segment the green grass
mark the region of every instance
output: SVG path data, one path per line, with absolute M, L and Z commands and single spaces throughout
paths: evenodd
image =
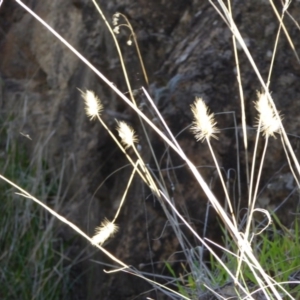
M 1 199 L 0 204 L 1 217 L 0 222 L 0 299 L 69 299 L 69 269 L 64 258 L 65 245 L 57 236 L 55 228 L 54 218 L 31 200 L 15 195 L 15 190 L 1 181 L 0 186 Z M 34 190 L 36 194 L 43 195 L 44 200 L 54 204 L 58 186 L 56 180 L 51 180 L 50 172 L 46 165 L 41 161 L 41 169 L 33 166 L 29 168 L 29 161 L 22 144 L 14 140 L 11 145 L 7 147 L 2 142 L 1 149 L 7 149 L 1 152 L 0 163 L 1 173 L 28 190 Z M 1 135 L 2 140 L 7 141 L 7 134 L 4 129 Z
M 265 231 L 259 235 L 253 237 L 252 242 L 252 248 L 259 262 L 268 275 L 278 283 L 283 283 L 282 285 L 291 295 L 295 299 L 299 299 L 300 295 L 300 285 L 291 281 L 299 280 L 293 275 L 300 270 L 300 256 L 299 251 L 300 247 L 299 226 L 298 221 L 294 221 L 294 227 L 290 229 L 285 228 L 280 222 L 278 216 L 274 215 L 272 217 L 273 221 L 272 225 Z M 234 289 L 233 282 L 228 273 L 220 264 L 212 254 L 209 261 L 211 276 L 211 284 L 210 288 L 214 289 L 219 295 L 224 296 L 230 292 L 232 297 L 237 295 L 238 291 Z M 165 262 L 166 268 L 173 279 L 173 283 L 181 294 L 191 299 L 195 298 L 197 285 L 195 278 L 190 271 L 184 268 L 182 274 L 176 274 L 170 263 Z M 228 235 L 227 231 L 223 228 L 224 243 L 225 247 L 221 259 L 233 273 L 238 267 L 237 248 Z M 243 284 L 251 293 L 258 288 L 257 280 L 247 265 L 243 263 L 241 271 Z M 203 296 L 207 290 L 203 284 L 202 288 Z M 195 268 L 199 267 L 195 261 Z M 291 299 L 286 296 L 282 299 Z
M 300 270 L 299 235 L 299 225 L 297 219 L 294 223 L 294 228 L 290 229 L 285 228 L 280 222 L 278 216 L 274 215 L 272 217 L 273 221 L 272 225 L 266 230 L 252 239 L 252 248 L 258 260 L 266 273 L 278 283 L 285 283 L 282 285 L 295 299 L 299 299 L 300 293 L 300 286 L 296 284 L 293 286 L 291 281 L 293 281 L 292 276 L 295 272 Z M 238 261 L 236 256 L 235 256 L 230 253 L 237 253 L 236 245 L 231 242 L 227 235 L 226 230 L 223 230 L 226 248 L 223 253 L 224 253 L 222 259 L 232 271 L 236 270 Z M 216 283 L 221 286 L 226 284 L 232 281 L 229 277 L 227 273 L 211 254 L 211 267 Z M 257 288 L 258 287 L 256 278 L 245 263 L 241 271 L 244 280 L 247 284 Z

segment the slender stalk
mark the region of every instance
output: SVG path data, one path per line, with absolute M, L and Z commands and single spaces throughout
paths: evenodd
M 242 122 L 243 138 L 244 145 L 245 151 L 245 156 L 246 174 L 246 178 L 248 189 L 249 187 L 249 166 L 248 147 L 247 130 L 246 119 L 246 115 L 245 102 L 242 83 L 238 53 L 237 51 L 236 38 L 233 34 L 232 36 L 233 48 L 234 52 L 235 62 L 236 64 L 237 76 L 236 76 L 238 84 L 240 97 L 241 105 Z M 231 17 L 231 20 L 233 20 L 232 13 L 231 5 L 231 1 L 229 0 L 228 1 L 228 10 Z
M 222 184 L 226 199 L 229 208 L 233 223 L 237 230 L 238 230 L 238 225 L 237 227 L 236 219 L 234 215 L 232 206 L 226 185 L 223 178 L 219 165 L 219 164 L 216 158 L 212 147 L 209 139 L 206 139 L 208 145 L 212 156 L 220 179 Z
M 135 100 L 133 95 L 132 90 L 128 76 L 123 58 L 119 44 L 116 38 L 115 34 L 112 29 L 110 25 L 102 11 L 99 6 L 96 2 L 95 0 L 92 0 L 96 8 L 106 25 L 112 36 L 115 43 L 116 48 L 120 59 L 121 65 L 123 72 L 126 84 L 128 88 L 128 90 L 130 97 L 130 98 L 134 104 L 135 102 Z
M 113 221 L 112 219 L 112 223 L 114 223 L 119 215 L 120 212 L 126 198 L 129 188 L 130 187 L 135 174 L 137 170 L 137 167 L 139 162 L 137 161 L 134 166 L 134 168 L 131 174 L 127 184 L 125 192 L 124 192 L 121 200 L 117 211 L 115 215 Z

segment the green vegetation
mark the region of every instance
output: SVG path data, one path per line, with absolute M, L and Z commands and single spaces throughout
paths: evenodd
M 0 223 L 0 299 L 68 299 L 69 289 L 69 270 L 64 259 L 65 244 L 57 236 L 53 217 L 31 200 L 15 195 L 16 190 L 5 183 L 1 182 L 0 187 L 1 200 L 0 205 L 1 216 Z M 44 162 L 40 163 L 41 168 L 30 166 L 24 147 L 14 139 L 0 157 L 0 169 L 3 174 L 26 189 L 42 196 L 49 205 L 58 205 L 57 190 L 58 186 L 56 181 L 50 179 L 49 170 Z M 2 132 L 1 137 L 2 142 L 7 140 L 7 132 Z M 2 144 L 2 150 L 6 146 Z
M 299 224 L 295 221 L 293 229 L 288 229 L 283 226 L 276 215 L 271 216 L 274 221 L 270 227 L 264 232 L 259 235 L 254 236 L 252 240 L 252 248 L 260 264 L 269 276 L 274 279 L 274 282 L 279 283 L 295 299 L 299 299 L 300 295 L 300 276 L 299 231 Z M 223 297 L 234 297 L 239 294 L 241 298 L 243 297 L 241 291 L 235 287 L 233 282 L 228 273 L 216 259 L 214 255 L 210 254 L 209 270 L 204 275 L 209 276 L 210 288 Z M 194 299 L 196 294 L 197 285 L 195 276 L 182 265 L 183 272 L 177 275 L 170 263 L 165 262 L 166 267 L 173 280 L 168 280 L 174 285 L 180 293 L 190 299 Z M 239 251 L 236 246 L 229 237 L 226 230 L 223 227 L 224 244 L 222 260 L 233 274 L 238 267 L 239 257 L 235 254 Z M 242 284 L 250 293 L 253 293 L 254 299 L 261 294 L 257 280 L 248 266 L 244 263 L 241 270 Z M 206 288 L 203 284 L 201 288 L 203 295 L 205 295 Z M 200 268 L 199 264 L 195 263 L 195 268 Z M 286 296 L 284 299 L 291 299 Z
M 294 229 L 286 229 L 280 222 L 277 216 L 273 214 L 272 218 L 274 222 L 269 226 L 267 230 L 258 235 L 255 235 L 252 240 L 252 248 L 260 264 L 267 274 L 278 283 L 282 283 L 282 287 L 292 294 L 295 299 L 299 299 L 300 293 L 300 285 L 295 282 L 299 280 L 296 275 L 300 269 L 299 238 L 299 225 L 297 221 L 294 224 Z M 238 262 L 237 256 L 231 253 L 237 253 L 236 246 L 228 241 L 230 240 L 226 235 L 225 242 L 226 247 L 224 250 L 222 259 L 232 272 L 237 269 Z M 221 287 L 231 281 L 226 271 L 220 265 L 212 255 L 210 261 L 215 280 Z M 249 268 L 249 266 L 243 265 L 241 272 L 243 277 L 243 281 L 252 287 L 252 291 L 258 287 L 257 279 Z M 227 235 L 225 229 L 223 234 Z

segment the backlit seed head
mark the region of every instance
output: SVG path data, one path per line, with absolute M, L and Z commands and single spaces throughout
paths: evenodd
M 277 117 L 270 103 L 266 94 L 258 92 L 257 95 L 258 95 L 258 99 L 255 103 L 255 107 L 259 113 L 258 122 L 260 122 L 261 126 L 260 132 L 261 131 L 263 135 L 268 137 L 271 136 L 275 137 L 275 133 L 281 132 L 280 131 L 280 125 L 281 119 Z
M 95 245 L 99 244 L 101 246 L 107 239 L 111 237 L 117 232 L 118 228 L 114 223 L 109 221 L 110 220 L 105 219 L 98 228 L 97 226 L 95 230 L 95 234 L 92 238 L 92 244 Z
M 122 142 L 125 148 L 126 149 L 133 146 L 135 145 L 133 144 L 138 142 L 138 139 L 134 132 L 133 128 L 123 121 L 119 121 L 121 122 L 117 122 L 117 130 L 121 139 Z
M 92 120 L 98 116 L 101 112 L 103 109 L 103 107 L 99 98 L 95 95 L 93 91 L 86 90 L 88 91 L 84 92 L 81 91 L 82 97 L 84 98 L 85 106 L 86 113 L 88 117 Z
M 212 137 L 217 139 L 217 136 L 215 134 L 219 132 L 215 125 L 217 124 L 214 119 L 214 114 L 209 114 L 209 112 L 208 108 L 204 102 L 202 98 L 196 98 L 196 99 L 193 105 L 191 105 L 191 108 L 194 118 L 191 129 L 195 135 L 196 139 L 202 141 L 206 139 L 208 139 L 208 140 Z

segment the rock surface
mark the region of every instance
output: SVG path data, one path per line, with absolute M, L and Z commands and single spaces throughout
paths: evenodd
M 86 117 L 79 89 L 92 89 L 104 104 L 103 119 L 115 133 L 115 118 L 126 120 L 135 128 L 139 137 L 143 157 L 155 173 L 156 167 L 137 117 L 92 71 L 15 2 L 4 0 L 0 12 L 0 91 L 1 117 L 13 116 L 10 123 L 10 138 L 20 139 L 32 157 L 41 155 L 50 167 L 63 174 L 65 201 L 61 213 L 90 235 L 104 218 L 113 218 L 126 186 L 132 169 L 102 126 Z M 109 21 L 117 10 L 126 15 L 135 31 L 150 81 L 148 89 L 169 126 L 187 155 L 200 169 L 205 180 L 211 183 L 214 194 L 223 199 L 214 164 L 206 144 L 195 141 L 187 127 L 193 119 L 189 108 L 196 96 L 204 98 L 222 130 L 217 141 L 212 141 L 218 161 L 230 178 L 231 188 L 236 184 L 236 152 L 240 153 L 241 165 L 242 195 L 246 195 L 244 153 L 240 131 L 238 132 L 240 148 L 238 150 L 233 118 L 241 126 L 240 105 L 230 30 L 209 2 L 197 0 L 151 1 L 114 0 L 99 2 Z M 159 204 L 137 178 L 131 187 L 118 221 L 120 231 L 105 247 L 119 259 L 146 272 L 164 273 L 164 261 L 175 261 L 182 258 L 180 245 Z M 112 37 L 91 1 L 81 0 L 51 1 L 30 1 L 26 4 L 62 35 L 124 93 L 128 91 Z M 77 274 L 83 274 L 75 288 L 74 299 L 145 299 L 149 297 L 161 299 L 156 293 L 150 292 L 151 286 L 136 277 L 123 273 L 105 274 L 102 267 L 88 259 L 111 263 L 102 253 L 95 253 L 95 249 L 89 247 L 84 250 L 84 262 L 75 267 Z M 147 129 L 168 186 L 180 211 L 202 235 L 207 199 L 183 163 L 151 130 Z M 268 1 L 256 0 L 243 2 L 233 1 L 234 18 L 264 79 L 267 79 L 271 58 L 278 27 L 278 21 Z M 297 156 L 299 119 L 299 92 L 300 66 L 283 32 L 280 36 L 270 87 L 275 102 L 284 117 L 283 122 Z M 287 200 L 279 210 L 286 225 L 298 202 L 295 192 L 288 198 L 295 185 L 279 138 L 270 140 L 261 182 L 257 206 L 270 209 Z M 250 162 L 255 138 L 253 130 L 256 121 L 256 114 L 253 103 L 261 86 L 245 55 L 239 50 L 240 62 L 249 130 Z M 145 85 L 135 48 L 126 44 L 130 34 L 124 27 L 118 37 L 132 87 L 137 90 Z M 290 17 L 286 16 L 285 24 L 297 51 L 300 47 L 299 30 Z M 216 239 L 219 234 L 212 208 L 207 233 L 207 238 Z M 300 11 L 295 0 L 288 10 L 295 20 L 299 20 Z M 62 225 L 62 235 L 67 241 L 75 235 L 71 230 Z M 74 257 L 86 247 L 86 241 L 76 239 L 78 252 L 74 251 Z M 138 103 L 148 107 L 144 95 L 137 95 Z M 242 196 L 240 210 L 247 204 L 247 197 Z M 186 232 L 193 248 L 198 243 Z M 258 151 L 258 160 L 264 148 L 262 139 Z M 20 136 L 20 132 L 29 134 L 33 141 Z

